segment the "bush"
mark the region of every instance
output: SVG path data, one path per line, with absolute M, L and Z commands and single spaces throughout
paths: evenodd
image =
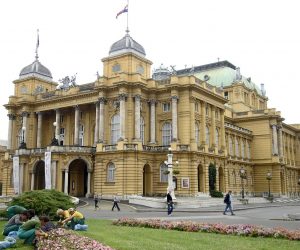
M 211 190 L 210 193 L 211 197 L 223 198 L 223 193 L 219 191 L 213 190 Z
M 10 202 L 9 206 L 15 205 L 19 205 L 24 207 L 27 209 L 34 209 L 37 215 L 47 215 L 53 218 L 56 216 L 56 212 L 58 208 L 67 209 L 75 206 L 71 201 L 70 197 L 63 193 L 55 190 L 36 190 L 34 191 L 25 192 L 20 195 L 16 197 Z

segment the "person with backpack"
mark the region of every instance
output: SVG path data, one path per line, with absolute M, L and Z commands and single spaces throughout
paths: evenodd
M 112 211 L 114 211 L 115 206 L 118 210 L 119 212 L 120 210 L 118 203 L 120 202 L 120 200 L 117 195 L 116 193 L 113 199 L 113 204 Z
M 226 204 L 225 209 L 223 213 L 225 216 L 228 209 L 229 209 L 231 213 L 231 215 L 236 215 L 233 212 L 231 202 L 232 204 L 232 192 L 233 191 L 229 190 L 224 199 L 224 203 Z

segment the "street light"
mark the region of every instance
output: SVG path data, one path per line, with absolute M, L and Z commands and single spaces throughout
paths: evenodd
M 244 179 L 248 178 L 247 177 L 245 169 L 242 167 L 240 170 L 240 175 L 242 187 L 242 199 L 244 199 Z
M 172 149 L 170 148 L 168 148 L 168 155 L 167 153 L 168 160 L 164 162 L 167 165 L 168 169 L 168 185 L 167 192 L 171 191 L 171 193 L 172 199 L 176 199 L 174 190 L 173 177 L 173 169 L 172 156 L 173 158 Z M 176 161 L 176 164 L 178 164 L 178 161 Z
M 272 174 L 270 170 L 268 170 L 266 177 L 266 178 L 268 181 L 268 190 L 269 188 L 268 194 L 268 198 L 272 197 L 271 196 L 270 187 L 270 182 L 272 178 Z
M 59 145 L 58 140 L 56 137 L 56 129 L 57 123 L 55 122 L 53 122 L 54 130 L 54 136 L 50 145 L 53 146 L 58 146 Z
M 26 128 L 24 125 L 22 128 L 22 140 L 20 144 L 19 149 L 26 149 L 27 148 L 25 140 L 25 134 Z

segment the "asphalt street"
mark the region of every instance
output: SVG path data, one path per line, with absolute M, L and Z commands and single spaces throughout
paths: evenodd
M 284 204 L 258 204 L 242 205 L 234 207 L 235 212 L 235 216 L 227 215 L 223 215 L 224 206 L 216 206 L 207 208 L 191 209 L 175 209 L 171 216 L 167 216 L 167 209 L 156 209 L 130 205 L 121 203 L 120 206 L 121 211 L 115 210 L 111 210 L 113 203 L 110 201 L 100 200 L 99 209 L 95 210 L 93 199 L 84 199 L 85 205 L 76 208 L 83 213 L 87 219 L 107 219 L 112 220 L 120 218 L 136 218 L 145 219 L 149 218 L 156 219 L 178 221 L 183 220 L 187 221 L 208 222 L 212 223 L 235 224 L 250 224 L 259 225 L 272 228 L 277 227 L 283 227 L 289 229 L 296 229 L 300 230 L 300 220 L 289 220 L 287 215 L 290 214 L 300 213 L 300 202 L 296 202 Z

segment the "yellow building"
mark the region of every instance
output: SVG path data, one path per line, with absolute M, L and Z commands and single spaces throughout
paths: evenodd
M 64 77 L 61 85 L 53 81 L 51 73 L 38 59 L 38 55 L 33 63 L 22 69 L 18 79 L 14 81 L 15 91 L 5 106 L 8 112 L 9 125 L 7 150 L 0 151 L 2 194 L 9 195 L 35 189 L 53 188 L 75 196 L 87 196 L 100 192 L 105 198 L 117 193 L 126 198 L 130 195 L 157 195 L 166 193 L 169 179 L 174 169 L 173 181 L 176 194 L 184 196 L 194 196 L 198 194 L 209 194 L 210 183 L 214 185 L 216 190 L 223 192 L 230 190 L 239 195 L 243 188 L 246 195 L 263 195 L 268 192 L 268 184 L 273 195 L 299 196 L 300 162 L 300 126 L 285 124 L 280 112 L 267 107 L 267 97 L 263 87 L 259 88 L 249 79 L 241 75 L 239 68 L 226 61 L 181 70 L 169 69 L 162 66 L 151 73 L 151 61 L 146 58 L 145 49 L 127 33 L 123 38 L 112 45 L 108 56 L 102 59 L 103 65 L 103 76 L 98 76 L 95 82 L 79 85 L 75 85 L 75 78 Z M 166 165 L 167 154 L 172 155 L 173 164 Z M 209 176 L 209 168 L 216 171 L 216 178 Z M 267 181 L 267 174 L 271 175 L 272 179 Z

